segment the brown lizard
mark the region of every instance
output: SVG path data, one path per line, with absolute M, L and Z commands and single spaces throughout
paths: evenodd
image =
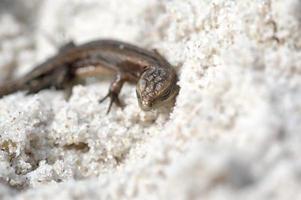
M 147 111 L 160 106 L 174 99 L 178 93 L 179 87 L 177 84 L 177 75 L 175 71 L 165 58 L 164 58 L 156 51 L 149 51 L 124 42 L 113 40 L 99 40 L 80 45 L 75 45 L 72 41 L 60 49 L 59 53 L 39 65 L 27 74 L 19 79 L 10 81 L 0 86 L 0 97 L 19 91 L 27 91 L 27 95 L 39 92 L 40 90 L 53 87 L 57 89 L 64 89 L 77 78 L 88 74 L 93 76 L 110 72 L 115 75 L 108 92 L 106 96 L 99 101 L 101 102 L 110 97 L 110 103 L 107 112 L 109 112 L 113 103 L 120 107 L 121 105 L 118 96 L 122 87 L 125 82 L 136 83 L 136 91 L 139 104 L 143 111 Z

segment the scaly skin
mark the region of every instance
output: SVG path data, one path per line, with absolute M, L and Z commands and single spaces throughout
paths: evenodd
M 138 102 L 142 110 L 147 111 L 161 106 L 175 98 L 179 90 L 177 83 L 178 78 L 175 71 L 167 61 L 156 51 L 149 51 L 130 44 L 114 40 L 99 40 L 76 46 L 73 42 L 69 43 L 60 49 L 59 53 L 36 67 L 26 75 L 17 80 L 12 81 L 0 86 L 0 97 L 22 90 L 27 91 L 27 94 L 36 93 L 43 89 L 54 87 L 58 89 L 64 89 L 77 78 L 87 75 L 92 76 L 101 75 L 111 71 L 115 76 L 110 87 L 108 93 L 100 102 L 104 101 L 107 98 L 111 98 L 108 110 L 109 112 L 113 103 L 120 107 L 121 105 L 118 97 L 124 82 L 137 83 L 136 88 Z

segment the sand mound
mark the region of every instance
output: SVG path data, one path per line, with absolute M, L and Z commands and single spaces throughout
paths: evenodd
M 70 101 L 64 100 L 62 91 L 45 90 L 35 95 L 26 96 L 21 92 L 0 99 L 0 199 L 144 199 L 270 199 L 300 199 L 301 175 L 301 134 L 301 2 L 297 0 L 283 1 L 279 0 L 243 1 L 219 0 L 209 1 L 190 0 L 186 1 L 132 0 L 71 0 L 3 0 L 0 4 L 0 79 L 4 80 L 10 73 L 11 66 L 18 65 L 14 76 L 18 77 L 55 52 L 63 44 L 71 40 L 80 43 L 100 38 L 113 38 L 133 43 L 150 49 L 155 48 L 169 60 L 179 73 L 181 89 L 173 111 L 157 111 L 145 113 L 138 108 L 134 86 L 126 85 L 120 96 L 127 105 L 123 111 L 114 107 L 109 115 L 104 114 L 108 104 L 98 104 L 98 99 L 107 93 L 109 81 L 92 81 L 88 84 L 75 86 Z

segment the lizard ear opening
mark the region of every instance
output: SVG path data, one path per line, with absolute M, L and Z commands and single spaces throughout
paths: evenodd
M 148 69 L 148 66 L 143 66 L 142 74 L 143 73 Z

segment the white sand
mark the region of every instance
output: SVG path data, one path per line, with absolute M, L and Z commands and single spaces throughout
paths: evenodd
M 107 93 L 109 81 L 95 82 L 88 85 L 75 87 L 70 101 L 66 102 L 61 91 L 45 90 L 33 96 L 26 96 L 21 92 L 0 99 L 0 199 L 108 199 L 117 200 L 128 199 L 151 200 L 214 199 L 301 199 L 301 75 L 301 0 L 250 0 L 246 1 L 216 0 L 210 1 L 190 0 L 186 1 L 132 0 L 2 0 L 0 4 L 0 67 L 0 79 L 4 79 L 9 68 L 5 67 L 14 59 L 19 67 L 15 76 L 23 75 L 35 65 L 56 52 L 58 47 L 70 40 L 80 43 L 98 38 L 115 38 L 134 43 L 147 48 L 157 48 L 175 67 L 179 72 L 181 89 L 174 110 L 169 114 L 165 110 L 145 113 L 138 108 L 134 87 L 126 85 L 120 97 L 127 105 L 123 111 L 114 107 L 109 115 L 104 115 L 108 102 L 99 105 L 97 100 Z

